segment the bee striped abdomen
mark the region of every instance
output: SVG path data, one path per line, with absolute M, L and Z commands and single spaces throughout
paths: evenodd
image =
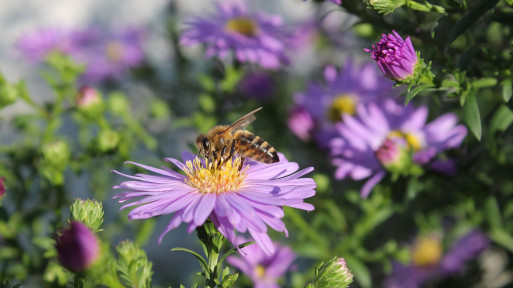
M 250 132 L 246 131 L 241 131 L 237 138 L 238 144 L 238 153 L 245 157 L 253 159 L 260 162 L 268 163 L 272 163 L 279 162 L 279 158 L 276 150 L 266 141 Z

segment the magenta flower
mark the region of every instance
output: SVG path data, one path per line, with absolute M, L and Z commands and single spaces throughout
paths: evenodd
M 378 102 L 389 96 L 393 83 L 390 81 L 378 75 L 377 69 L 370 63 L 366 63 L 359 67 L 355 65 L 352 61 L 348 61 L 340 73 L 332 65 L 325 68 L 324 76 L 326 84 L 321 85 L 316 83 L 312 83 L 305 92 L 297 93 L 294 98 L 296 106 L 292 111 L 289 121 L 289 126 L 294 133 L 301 139 L 314 138 L 321 147 L 328 147 L 330 140 L 336 135 L 335 123 L 339 122 L 343 119 L 342 115 L 346 114 L 351 115 L 355 115 L 357 105 L 372 102 Z M 309 114 L 313 122 L 314 129 L 297 129 L 295 124 L 298 111 L 303 111 Z M 306 138 L 305 131 L 312 131 L 310 136 Z M 305 119 L 304 115 L 300 118 Z
M 412 262 L 406 265 L 395 262 L 392 273 L 386 281 L 385 287 L 390 288 L 401 288 L 405 287 L 412 288 L 420 288 L 423 284 L 429 280 L 434 280 L 443 278 L 454 274 L 463 272 L 465 265 L 470 261 L 474 259 L 489 246 L 489 241 L 486 235 L 477 230 L 473 230 L 457 240 L 457 241 L 445 254 L 439 239 L 428 237 L 420 238 L 417 242 L 412 251 Z
M 235 245 L 236 241 L 236 231 L 243 233 L 248 232 L 265 253 L 272 254 L 275 249 L 267 233 L 267 226 L 278 231 L 288 233 L 281 219 L 284 215 L 283 206 L 287 206 L 310 211 L 315 208 L 310 204 L 304 203 L 303 199 L 314 196 L 316 185 L 312 178 L 299 178 L 312 171 L 312 167 L 296 172 L 299 168 L 296 163 L 289 162 L 281 154 L 279 163 L 267 164 L 246 160 L 243 168 L 240 157 L 236 157 L 222 166 L 217 168 L 194 155 L 186 151 L 182 155 L 183 163 L 170 157 L 164 160 L 171 162 L 183 171 L 184 175 L 165 167 L 160 169 L 132 162 L 128 162 L 161 175 L 136 174 L 132 176 L 113 171 L 136 181 L 124 181 L 114 189 L 124 188 L 129 190 L 118 194 L 113 198 L 118 198 L 120 203 L 130 201 L 120 209 L 138 205 L 127 215 L 131 219 L 143 219 L 166 214 L 174 214 L 167 227 L 158 240 L 160 244 L 164 235 L 184 222 L 188 224 L 188 233 L 192 232 L 209 218 L 221 233 Z
M 372 45 L 372 49 L 364 49 L 364 51 L 371 53 L 371 57 L 376 61 L 378 65 L 385 75 L 387 77 L 393 80 L 403 81 L 412 76 L 413 76 L 418 62 L 418 58 L 411 42 L 410 37 L 407 37 L 405 42 L 397 32 L 392 31 L 394 34 L 382 35 L 383 38 L 375 45 Z
M 218 13 L 201 18 L 198 18 L 188 23 L 189 27 L 185 30 L 181 36 L 181 44 L 188 45 L 202 43 L 207 45 L 206 56 L 209 57 L 216 55 L 220 58 L 226 58 L 233 53 L 235 59 L 241 62 L 247 62 L 257 64 L 264 68 L 273 69 L 278 68 L 284 64 L 288 64 L 288 60 L 284 53 L 288 35 L 284 32 L 282 20 L 280 16 L 268 15 L 261 12 L 256 12 L 248 11 L 244 1 L 220 1 L 217 3 Z
M 290 270 L 291 265 L 296 258 L 296 254 L 288 247 L 272 242 L 275 250 L 273 254 L 267 254 L 262 251 L 258 245 L 250 245 L 243 248 L 239 251 L 240 256 L 230 256 L 226 259 L 230 264 L 240 270 L 252 280 L 255 288 L 279 288 L 278 281 L 286 272 Z M 244 239 L 238 239 L 240 244 L 245 243 Z
M 61 230 L 56 242 L 55 246 L 58 256 L 58 260 L 63 267 L 75 273 L 78 273 L 82 272 L 93 264 L 99 257 L 100 248 L 98 240 L 93 232 L 85 225 L 79 222 L 72 222 L 68 229 Z
M 386 163 L 380 162 L 387 159 L 376 153 L 391 143 L 386 139 L 393 139 L 395 144 L 401 144 L 411 155 L 411 160 L 418 165 L 428 165 L 437 155 L 445 150 L 459 146 L 467 134 L 467 129 L 462 125 L 456 125 L 457 121 L 456 115 L 449 113 L 442 115 L 430 123 L 426 124 L 428 109 L 424 106 L 415 109 L 411 104 L 406 108 L 390 99 L 379 106 L 374 103 L 358 106 L 355 116 L 345 114 L 342 122 L 337 123 L 336 127 L 338 135 L 330 142 L 331 152 L 334 158 L 332 162 L 336 167 L 335 178 L 342 179 L 349 177 L 357 181 L 367 179 L 361 191 L 362 197 L 367 197 L 374 186 L 385 177 L 387 171 Z

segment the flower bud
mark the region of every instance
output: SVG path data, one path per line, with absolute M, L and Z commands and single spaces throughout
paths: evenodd
M 401 146 L 400 139 L 395 139 L 387 138 L 378 149 L 375 153 L 376 157 L 385 168 L 390 171 L 401 172 L 409 163 L 409 155 L 404 145 Z
M 117 265 L 117 269 L 127 283 L 129 287 L 151 287 L 151 275 L 153 274 L 152 267 L 152 262 L 148 261 L 146 253 L 139 247 L 131 241 L 124 240 L 115 248 L 119 255 L 119 260 Z
M 100 227 L 103 221 L 104 212 L 103 210 L 102 203 L 95 200 L 89 200 L 76 199 L 74 203 L 70 207 L 70 214 L 71 221 L 83 223 L 85 225 L 95 233 L 101 231 Z
M 75 98 L 78 111 L 84 116 L 89 119 L 96 120 L 103 112 L 103 101 L 101 95 L 99 91 L 91 87 L 87 86 L 83 86 L 79 91 Z
M 94 233 L 83 224 L 79 222 L 72 222 L 69 228 L 60 231 L 55 247 L 58 254 L 58 260 L 63 267 L 75 273 L 82 273 L 94 263 L 98 258 L 100 249 L 99 242 Z
M 4 197 L 6 189 L 4 184 L 5 178 L 6 177 L 0 177 L 0 199 Z
M 129 114 L 130 110 L 130 105 L 128 100 L 124 94 L 120 92 L 114 92 L 116 93 L 111 93 L 108 98 L 108 102 L 109 110 L 114 114 L 118 116 L 126 115 Z
M 325 288 L 338 287 L 343 288 L 348 287 L 349 284 L 353 282 L 353 275 L 346 265 L 345 259 L 338 257 L 334 257 L 326 263 L 322 263 L 316 270 L 314 280 L 309 287 L 316 288 Z
M 115 131 L 109 130 L 103 130 L 98 134 L 97 141 L 97 147 L 100 152 L 104 153 L 112 150 L 116 148 L 119 144 L 120 139 L 120 135 Z

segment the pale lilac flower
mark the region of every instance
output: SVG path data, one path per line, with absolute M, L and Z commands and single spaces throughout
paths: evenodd
M 428 109 L 424 106 L 415 109 L 411 104 L 406 107 L 390 99 L 385 101 L 379 106 L 375 103 L 371 103 L 357 107 L 355 116 L 344 114 L 343 121 L 336 124 L 337 134 L 330 143 L 331 152 L 334 157 L 333 164 L 337 167 L 334 178 L 341 179 L 349 177 L 356 181 L 367 179 L 361 191 L 362 197 L 367 197 L 374 186 L 384 178 L 387 170 L 376 156 L 376 152 L 386 143 L 387 139 L 396 139 L 401 140 L 412 155 L 412 161 L 419 165 L 429 164 L 437 155 L 445 150 L 459 146 L 467 134 L 467 129 L 462 125 L 457 125 L 457 116 L 451 113 L 445 114 L 427 124 Z
M 101 42 L 82 53 L 83 59 L 87 64 L 87 68 L 83 76 L 83 80 L 87 83 L 94 83 L 109 79 L 117 79 L 124 75 L 125 72 L 134 67 L 140 66 L 143 62 L 145 57 L 142 45 L 144 38 L 144 34 L 143 30 L 135 28 L 126 28 L 104 36 Z
M 98 91 L 95 89 L 89 86 L 82 86 L 79 90 L 79 91 L 76 97 L 76 103 L 79 108 L 86 109 L 102 101 L 101 97 Z
M 310 113 L 309 113 L 303 108 L 299 106 L 295 106 L 297 107 L 293 107 L 289 113 L 289 117 L 287 123 L 290 130 L 299 138 L 304 141 L 307 141 L 311 139 L 311 135 L 313 131 L 314 127 L 314 122 Z
M 310 178 L 299 178 L 313 170 L 312 166 L 297 172 L 299 165 L 288 161 L 280 154 L 280 161 L 272 164 L 265 164 L 246 159 L 243 166 L 240 158 L 236 157 L 220 167 L 216 167 L 210 162 L 206 163 L 195 155 L 186 151 L 182 154 L 183 162 L 172 158 L 166 158 L 165 161 L 171 162 L 183 171 L 185 175 L 176 172 L 166 167 L 160 169 L 132 162 L 128 162 L 161 175 L 137 174 L 133 176 L 114 171 L 119 174 L 135 180 L 123 182 L 114 189 L 124 188 L 129 190 L 118 194 L 113 198 L 118 198 L 120 203 L 128 201 L 121 209 L 139 205 L 128 214 L 129 219 L 144 219 L 160 215 L 174 214 L 167 227 L 158 239 L 160 243 L 165 234 L 178 226 L 183 222 L 188 223 L 188 233 L 192 232 L 209 218 L 221 233 L 235 245 L 236 241 L 236 231 L 243 233 L 248 232 L 265 253 L 272 254 L 275 249 L 267 233 L 267 226 L 278 231 L 288 233 L 281 219 L 284 215 L 283 206 L 287 206 L 310 211 L 315 208 L 310 204 L 304 203 L 303 199 L 315 196 L 316 183 Z
M 488 237 L 478 230 L 473 230 L 457 240 L 457 242 L 444 254 L 440 240 L 432 237 L 421 239 L 413 249 L 413 259 L 410 263 L 406 265 L 396 262 L 393 265 L 393 269 L 392 273 L 386 281 L 385 287 L 390 288 L 420 288 L 425 283 L 430 280 L 437 280 L 454 274 L 463 272 L 466 264 L 470 261 L 474 259 L 489 246 L 489 241 Z M 423 251 L 418 249 L 424 249 Z
M 289 271 L 293 262 L 296 258 L 296 255 L 289 247 L 273 242 L 273 244 L 275 251 L 271 254 L 264 253 L 259 246 L 253 244 L 240 249 L 239 256 L 230 256 L 226 259 L 231 265 L 237 268 L 250 278 L 254 284 L 254 288 L 279 288 L 278 281 L 281 278 Z M 241 244 L 248 241 L 244 239 L 239 239 L 238 243 Z
M 313 121 L 315 129 L 307 129 L 313 133 L 309 138 L 314 138 L 321 147 L 327 147 L 330 140 L 336 135 L 335 123 L 340 122 L 343 114 L 354 115 L 357 106 L 361 104 L 372 102 L 379 102 L 390 95 L 390 90 L 393 84 L 392 82 L 378 75 L 378 72 L 374 65 L 368 63 L 358 66 L 349 60 L 339 73 L 333 66 L 326 66 L 324 73 L 325 83 L 321 84 L 314 83 L 310 84 L 307 90 L 296 94 L 294 99 L 296 108 L 291 112 L 302 111 L 306 111 L 310 116 Z M 306 139 L 307 137 L 298 134 L 297 136 L 302 139 Z M 291 118 L 296 116 L 291 114 Z
M 411 42 L 410 36 L 403 40 L 402 38 L 397 32 L 393 31 L 393 34 L 383 35 L 381 40 L 376 45 L 372 45 L 372 49 L 364 49 L 364 51 L 371 53 L 371 57 L 376 61 L 378 65 L 385 75 L 387 77 L 394 80 L 402 81 L 414 75 L 415 69 L 418 62 L 418 58 Z
M 55 246 L 58 256 L 58 260 L 63 267 L 75 273 L 80 273 L 89 267 L 98 259 L 100 251 L 100 246 L 97 238 L 93 232 L 85 225 L 79 222 L 72 222 L 68 229 L 61 230 L 56 242 Z
M 217 56 L 222 59 L 226 58 L 232 55 L 240 62 L 247 62 L 260 65 L 263 68 L 274 69 L 278 68 L 285 64 L 288 64 L 288 60 L 284 53 L 288 36 L 284 29 L 281 17 L 276 15 L 268 15 L 261 12 L 255 12 L 248 10 L 244 1 L 218 1 L 217 6 L 218 10 L 216 14 L 197 18 L 193 21 L 188 22 L 189 27 L 187 27 L 181 36 L 181 45 L 188 45 L 197 44 L 201 43 L 206 44 L 206 57 Z

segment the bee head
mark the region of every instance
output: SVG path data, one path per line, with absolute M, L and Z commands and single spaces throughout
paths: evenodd
M 196 139 L 196 145 L 198 149 L 198 154 L 203 157 L 208 158 L 210 157 L 211 144 L 210 141 L 207 136 L 203 134 L 199 134 Z

